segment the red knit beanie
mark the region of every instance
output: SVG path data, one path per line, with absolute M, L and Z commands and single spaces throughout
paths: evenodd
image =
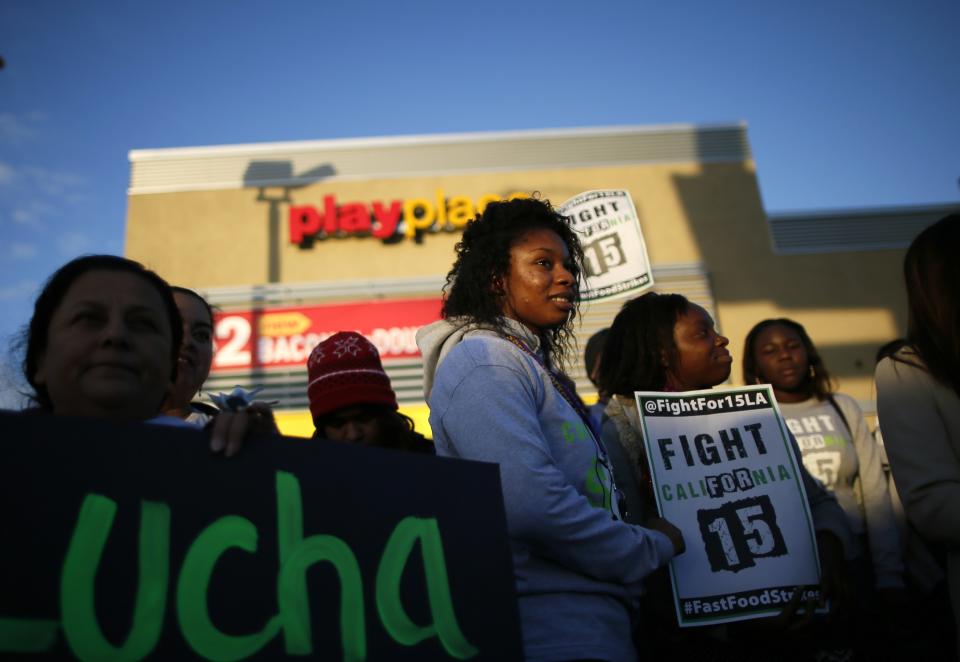
M 354 332 L 338 332 L 317 345 L 311 353 L 308 362 L 308 395 L 311 414 L 314 420 L 340 409 L 361 404 L 374 404 L 386 406 L 394 410 L 398 409 L 398 404 L 388 376 L 384 370 L 376 347 L 362 335 Z

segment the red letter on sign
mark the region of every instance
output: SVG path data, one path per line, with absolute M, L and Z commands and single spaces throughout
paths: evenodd
M 324 230 L 327 235 L 333 235 L 339 228 L 338 210 L 336 203 L 336 199 L 334 195 L 328 195 L 324 197 L 324 209 L 323 224 Z
M 378 222 L 378 227 L 373 231 L 373 236 L 382 239 L 388 238 L 395 233 L 400 218 L 402 206 L 402 201 L 396 200 L 391 203 L 390 209 L 385 209 L 383 203 L 379 201 L 373 202 L 373 206 L 374 214 Z
M 371 226 L 371 221 L 369 213 L 365 205 L 361 203 L 349 203 L 344 205 L 340 209 L 339 224 L 342 231 L 349 234 L 370 232 Z
M 322 217 L 314 207 L 308 206 L 291 206 L 289 212 L 289 230 L 290 242 L 298 245 L 302 243 L 305 238 L 316 234 L 321 228 Z

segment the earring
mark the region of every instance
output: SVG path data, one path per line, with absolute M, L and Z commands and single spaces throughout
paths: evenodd
M 816 374 L 815 369 L 813 365 L 809 365 L 808 367 L 809 377 L 811 378 L 815 378 Z

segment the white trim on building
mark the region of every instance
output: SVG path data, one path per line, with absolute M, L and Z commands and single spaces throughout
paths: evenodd
M 700 125 L 633 126 L 449 134 L 271 143 L 242 145 L 138 150 L 130 150 L 131 176 L 128 195 L 275 186 L 304 186 L 315 182 L 418 177 L 470 173 L 681 162 L 741 162 L 751 158 L 745 123 Z

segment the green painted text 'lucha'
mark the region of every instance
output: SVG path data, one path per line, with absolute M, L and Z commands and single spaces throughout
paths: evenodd
M 304 536 L 300 484 L 292 473 L 276 472 L 279 567 L 276 584 L 278 611 L 258 632 L 242 635 L 225 634 L 212 623 L 207 608 L 207 589 L 219 558 L 232 547 L 252 554 L 257 551 L 258 530 L 246 517 L 227 515 L 208 525 L 192 542 L 184 558 L 175 587 L 176 618 L 184 640 L 199 655 L 212 660 L 241 660 L 255 654 L 281 633 L 287 655 L 304 656 L 314 653 L 306 572 L 314 563 L 332 563 L 340 580 L 340 627 L 344 661 L 361 661 L 367 658 L 363 583 L 360 567 L 350 547 L 335 535 Z M 49 651 L 57 644 L 59 627 L 72 653 L 82 660 L 140 661 L 155 649 L 163 631 L 170 575 L 170 509 L 165 503 L 142 501 L 138 546 L 138 584 L 129 634 L 119 646 L 107 640 L 98 623 L 95 607 L 95 580 L 118 506 L 113 500 L 98 494 L 88 494 L 83 501 L 63 565 L 60 584 L 60 621 L 35 619 L 0 618 L 0 653 Z M 400 645 L 411 646 L 436 636 L 445 652 L 454 659 L 470 659 L 479 651 L 467 641 L 455 617 L 439 528 L 435 519 L 408 517 L 398 523 L 385 545 L 375 580 L 376 611 L 386 632 Z M 400 585 L 403 572 L 418 542 L 421 550 L 432 623 L 418 626 L 409 618 L 401 602 Z

